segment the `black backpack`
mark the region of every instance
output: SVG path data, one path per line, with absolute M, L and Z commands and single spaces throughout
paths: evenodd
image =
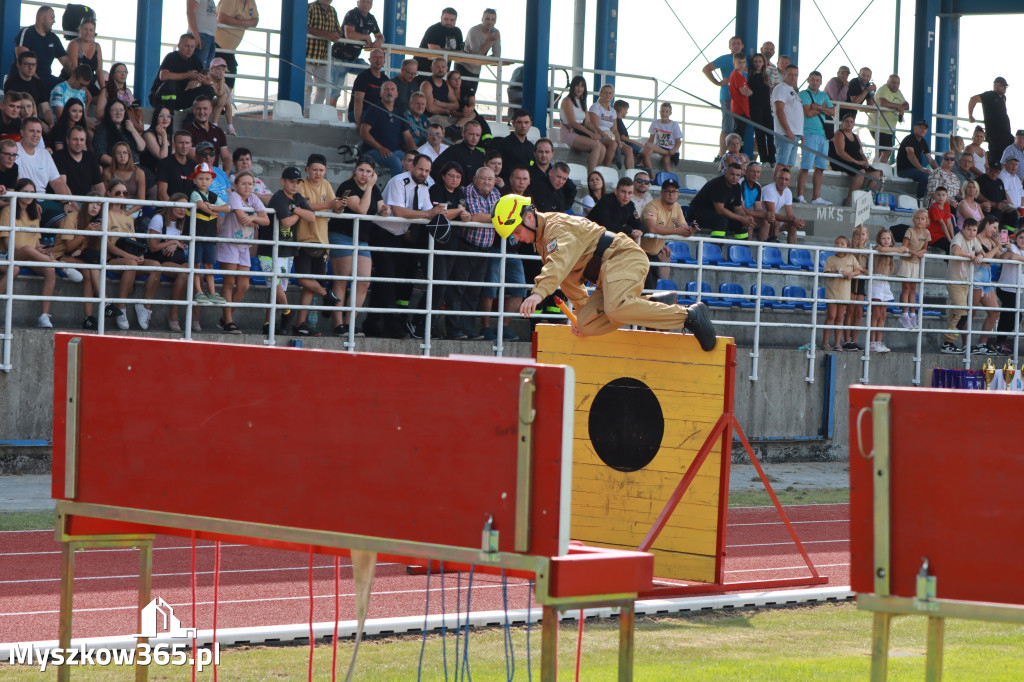
M 72 34 L 77 37 L 79 27 L 84 19 L 89 19 L 96 22 L 96 13 L 92 8 L 86 5 L 78 4 L 67 4 L 62 17 L 62 28 L 65 33 Z

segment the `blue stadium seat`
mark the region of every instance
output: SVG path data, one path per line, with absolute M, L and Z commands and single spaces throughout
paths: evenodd
M 803 298 L 808 298 L 806 290 L 800 286 L 791 285 L 783 287 L 782 294 L 784 297 L 796 299 Z M 792 304 L 795 308 L 810 311 L 813 305 L 810 301 L 793 301 Z
M 737 267 L 757 268 L 757 263 L 750 248 L 744 245 L 734 245 L 728 246 L 728 259 L 722 264 Z
M 776 247 L 764 247 L 762 254 L 762 266 L 777 269 L 785 270 L 789 271 L 800 270 L 800 266 L 787 264 L 784 260 L 780 249 Z
M 941 317 L 943 313 L 939 310 L 923 309 L 921 312 L 922 317 Z M 915 293 L 915 303 L 920 302 L 920 295 Z
M 792 310 L 797 307 L 794 303 L 790 302 L 767 300 L 762 300 L 762 307 L 777 310 Z M 776 297 L 777 293 L 773 286 L 761 284 L 761 297 Z M 757 290 L 756 285 L 751 285 L 751 295 L 755 295 Z
M 708 265 L 720 265 L 725 259 L 722 253 L 721 248 L 718 244 L 710 242 L 703 242 L 703 264 Z
M 255 275 L 250 278 L 250 285 L 255 286 L 267 286 L 268 282 L 266 277 L 262 275 L 258 276 Z M 259 257 L 251 256 L 250 263 L 250 270 L 254 272 L 262 272 L 262 266 Z
M 732 306 L 732 302 L 724 301 L 714 293 L 709 282 L 705 281 L 701 283 L 701 291 L 702 299 L 709 307 L 718 307 L 727 308 Z M 697 290 L 695 281 L 691 281 L 687 283 L 687 292 L 695 293 Z M 742 287 L 739 292 L 742 293 Z
M 719 290 L 720 298 L 713 301 L 707 301 L 708 305 L 712 305 L 718 307 L 729 307 L 733 306 L 746 307 L 752 307 L 749 305 L 743 306 L 744 303 L 750 303 L 741 298 L 736 298 L 736 296 L 742 296 L 744 291 L 741 285 L 730 282 L 724 282 L 719 285 Z
M 678 298 L 678 303 L 682 305 L 690 305 L 696 302 L 696 297 L 692 295 L 696 292 L 696 281 L 691 281 L 687 283 L 685 291 L 687 295 L 685 295 L 681 292 Z M 708 291 L 710 291 L 710 287 L 708 284 Z
M 818 271 L 824 271 L 825 263 L 830 256 L 835 255 L 835 252 L 827 251 L 819 251 L 818 254 Z
M 655 289 L 659 292 L 663 291 L 678 292 L 679 288 L 678 284 L 673 279 L 659 278 L 657 281 Z M 680 297 L 677 293 L 676 302 L 680 302 Z M 657 299 L 667 303 L 667 297 L 662 299 Z
M 666 171 L 661 171 L 656 174 L 654 180 L 653 184 L 658 187 L 661 187 L 662 183 L 669 179 L 672 179 L 679 183 L 679 179 L 677 174 Z
M 813 271 L 814 267 L 810 251 L 802 249 L 791 249 L 789 252 L 789 263 L 792 269 L 800 269 L 808 271 Z
M 826 299 L 825 286 L 819 286 L 818 289 L 817 299 L 818 301 L 817 306 L 818 310 L 826 310 L 827 306 Z
M 689 244 L 685 242 L 677 241 L 666 241 L 671 254 L 671 262 L 675 263 L 696 264 L 697 260 L 692 257 Z

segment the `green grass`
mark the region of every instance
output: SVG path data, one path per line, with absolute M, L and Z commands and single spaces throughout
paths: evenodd
M 802 489 L 789 488 L 774 490 L 782 505 L 849 503 L 849 489 Z M 729 497 L 729 504 L 730 508 L 754 506 L 771 506 L 772 502 L 767 492 L 763 489 L 754 491 L 731 491 Z
M 21 530 L 51 530 L 55 528 L 56 517 L 53 509 L 43 511 L 13 512 L 0 512 L 0 531 Z
M 833 604 L 811 607 L 714 612 L 684 617 L 641 618 L 636 623 L 635 679 L 647 681 L 837 681 L 869 679 L 871 614 L 857 610 L 853 604 Z M 995 624 L 967 621 L 946 622 L 944 669 L 947 680 L 1017 681 L 1024 678 L 1024 625 Z M 219 677 L 226 680 L 306 680 L 308 646 L 261 646 L 223 649 Z M 420 648 L 419 635 L 366 640 L 360 648 L 356 679 L 379 681 L 416 680 Z M 919 680 L 924 677 L 925 617 L 895 619 L 891 633 L 890 680 Z M 581 680 L 617 680 L 617 630 L 615 622 L 587 622 L 583 642 Z M 506 680 L 506 667 L 501 629 L 471 632 L 469 658 L 474 680 Z M 576 644 L 576 624 L 566 624 L 560 631 L 560 680 L 573 679 Z M 430 635 L 424 656 L 423 680 L 444 680 L 441 637 Z M 125 670 L 94 668 L 74 670 L 74 680 L 126 680 Z M 516 679 L 526 679 L 525 628 L 513 629 Z M 329 679 L 331 646 L 317 646 L 314 662 L 314 679 Z M 150 680 L 189 680 L 190 669 L 150 668 Z M 5 668 L 3 679 L 17 682 L 41 679 L 35 669 Z M 530 632 L 534 680 L 539 678 L 539 626 Z M 343 679 L 352 649 L 351 641 L 338 644 L 339 679 Z M 454 675 L 454 639 L 448 636 L 448 675 Z

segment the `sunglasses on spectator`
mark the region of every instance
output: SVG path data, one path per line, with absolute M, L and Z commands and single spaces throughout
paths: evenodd
M 951 156 L 944 156 L 943 159 L 945 161 L 954 161 L 955 159 L 955 157 Z
M 636 179 L 633 184 L 641 184 L 650 185 L 652 181 L 648 180 Z
M 127 192 L 125 191 L 118 191 L 112 193 L 112 196 L 117 197 L 123 197 L 127 196 Z

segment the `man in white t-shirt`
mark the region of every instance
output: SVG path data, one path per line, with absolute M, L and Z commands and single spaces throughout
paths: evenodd
M 762 202 L 769 216 L 767 224 L 762 226 L 758 239 L 762 241 L 778 242 L 778 233 L 783 229 L 788 230 L 787 242 L 791 244 L 797 243 L 797 231 L 804 228 L 805 222 L 801 219 L 794 216 L 792 205 L 792 194 L 789 186 L 791 179 L 791 171 L 785 167 L 776 169 L 774 183 L 762 187 Z
M 450 146 L 443 142 L 444 130 L 443 126 L 437 123 L 431 123 L 427 129 L 427 140 L 416 151 L 428 157 L 433 163 L 442 152 L 446 150 Z
M 786 68 L 784 80 L 773 89 L 771 99 L 774 116 L 774 129 L 776 133 L 777 161 L 777 168 L 790 168 L 796 164 L 798 145 L 803 135 L 804 112 L 801 100 L 796 88 L 799 70 L 796 64 L 789 64 Z
M 1002 180 L 1008 201 L 1012 204 L 1014 208 L 1020 208 L 1024 207 L 1024 188 L 1020 179 L 1017 175 L 1019 161 L 1014 157 L 1009 157 L 1003 163 L 1002 169 L 998 177 Z
M 670 172 L 674 164 L 679 161 L 679 150 L 681 145 L 682 133 L 680 126 L 675 122 L 671 120 L 672 108 L 670 104 L 664 102 L 660 107 L 660 120 L 652 122 L 649 131 L 649 138 L 641 153 L 643 164 L 648 167 L 653 167 L 652 155 L 657 154 L 661 156 L 663 170 Z
M 42 137 L 42 121 L 35 117 L 29 117 L 22 122 L 22 140 L 17 143 L 19 178 L 28 178 L 32 180 L 38 192 L 45 192 L 48 186 L 57 194 L 69 195 L 72 193 L 67 185 L 65 176 L 61 175 L 54 162 L 51 155 L 41 143 Z

